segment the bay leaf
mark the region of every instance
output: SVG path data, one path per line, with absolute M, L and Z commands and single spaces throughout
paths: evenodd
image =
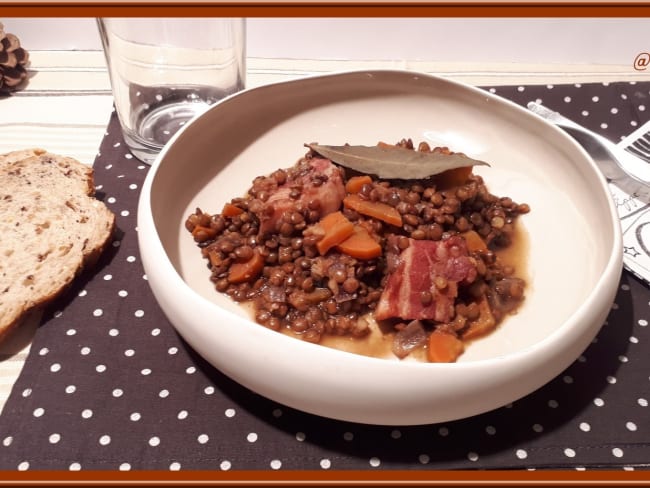
M 335 163 L 350 169 L 366 174 L 372 174 L 384 179 L 424 179 L 451 169 L 470 166 L 482 165 L 489 166 L 486 162 L 471 158 L 462 153 L 447 154 L 436 152 L 427 152 L 408 149 L 397 146 L 375 146 L 347 145 L 341 146 L 321 145 L 312 143 L 306 145 L 317 153 Z

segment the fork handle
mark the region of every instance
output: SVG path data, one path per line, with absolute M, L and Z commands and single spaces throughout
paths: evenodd
M 550 109 L 536 102 L 531 102 L 527 103 L 527 108 L 534 113 L 548 120 L 557 120 L 561 118 L 568 120 L 562 116 L 557 112 Z
M 545 119 L 565 127 L 570 127 L 579 130 L 595 137 L 602 137 L 562 115 L 558 112 L 550 109 L 536 102 L 529 102 L 527 106 L 529 110 Z
M 650 192 L 650 189 L 646 188 L 650 185 L 650 166 L 639 159 L 626 152 L 622 148 L 603 136 L 582 126 L 562 115 L 536 102 L 529 102 L 527 106 L 530 111 L 536 114 L 562 128 L 575 130 L 592 138 L 604 148 L 610 155 L 619 168 L 630 178 L 640 183 L 646 187 L 644 190 Z M 608 177 L 618 181 L 619 177 L 610 176 L 607 171 L 603 171 Z M 601 167 L 601 171 L 607 168 Z

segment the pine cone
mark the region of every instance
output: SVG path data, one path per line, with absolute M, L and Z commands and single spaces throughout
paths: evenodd
M 29 55 L 27 51 L 20 46 L 20 41 L 15 35 L 4 32 L 4 26 L 0 22 L 0 92 L 7 92 L 19 89 L 19 85 L 27 78 L 27 72 L 25 67 L 29 59 Z

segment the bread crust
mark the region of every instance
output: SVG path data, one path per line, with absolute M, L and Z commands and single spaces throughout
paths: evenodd
M 16 327 L 29 312 L 45 306 L 61 295 L 84 270 L 93 266 L 109 244 L 115 228 L 115 215 L 105 204 L 94 197 L 93 168 L 72 158 L 50 153 L 40 147 L 15 151 L 0 155 L 0 342 Z

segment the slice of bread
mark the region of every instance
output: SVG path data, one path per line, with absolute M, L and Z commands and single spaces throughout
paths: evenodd
M 104 203 L 94 198 L 93 169 L 75 159 L 49 153 L 41 149 L 29 149 L 0 155 L 0 341 L 19 323 L 26 313 L 48 303 L 61 294 L 84 269 L 94 264 L 109 242 L 115 226 L 115 216 Z

